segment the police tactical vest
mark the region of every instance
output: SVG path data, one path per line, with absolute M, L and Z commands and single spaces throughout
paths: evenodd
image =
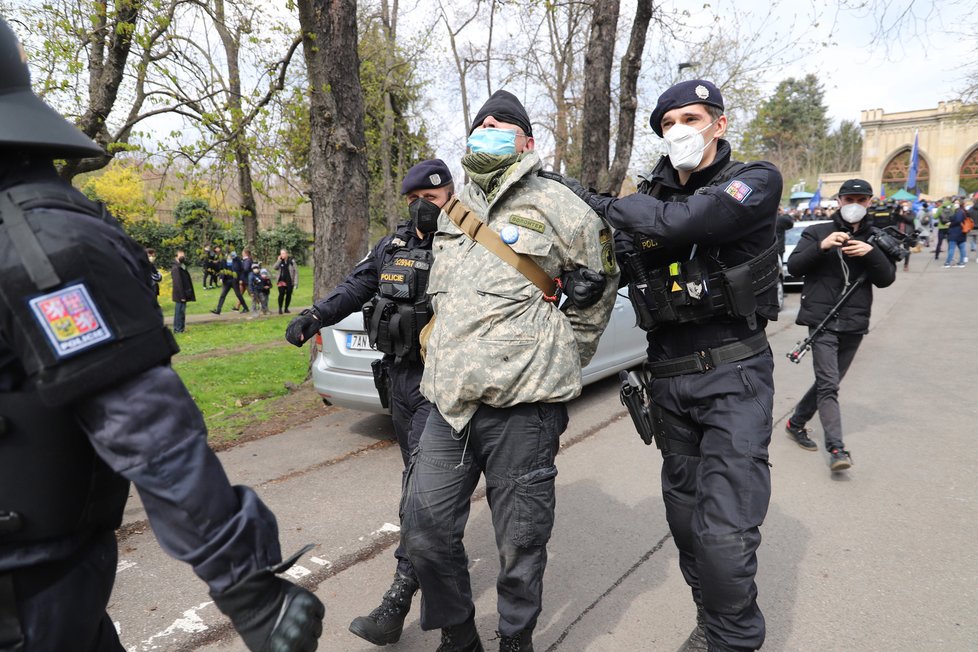
M 622 264 L 630 274 L 629 297 L 636 312 L 639 327 L 650 331 L 663 324 L 704 323 L 718 316 L 726 316 L 745 320 L 751 329 L 756 328 L 757 315 L 770 320 L 776 319 L 778 310 L 775 287 L 778 280 L 780 266 L 776 238 L 762 253 L 747 260 L 736 260 L 722 247 L 693 247 L 676 247 L 665 246 L 646 236 L 635 234 L 632 239 L 634 252 L 625 255 Z M 689 196 L 679 193 L 671 193 L 669 188 L 658 182 L 645 179 L 639 184 L 639 191 L 664 201 L 686 202 Z M 742 162 L 730 161 L 702 188 L 723 184 L 733 178 L 744 166 Z
M 419 334 L 431 318 L 432 312 L 427 293 L 427 286 L 433 255 L 429 249 L 408 249 L 400 238 L 395 237 L 389 246 L 380 270 L 378 292 L 363 308 L 365 327 L 371 345 L 381 352 L 395 356 L 396 360 L 419 360 Z
M 151 282 L 152 269 L 143 249 L 125 234 L 116 221 L 97 205 L 69 186 L 53 182 L 16 186 L 0 192 L 0 330 L 41 398 L 47 405 L 60 406 L 104 389 L 170 359 L 179 350 L 164 323 Z

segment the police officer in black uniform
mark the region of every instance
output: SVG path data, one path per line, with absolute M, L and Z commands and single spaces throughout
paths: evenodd
M 374 363 L 375 380 L 384 406 L 390 407 L 395 431 L 405 469 L 432 407 L 419 390 L 424 368 L 419 349 L 419 333 L 430 319 L 431 311 L 426 291 L 428 273 L 432 260 L 431 246 L 441 208 L 453 194 L 453 179 L 447 166 L 440 158 L 420 162 L 407 171 L 400 191 L 408 203 L 411 219 L 398 225 L 394 233 L 382 238 L 346 279 L 325 298 L 293 319 L 287 330 L 287 340 L 299 347 L 324 327 L 329 326 L 362 309 L 370 343 L 385 355 Z M 356 618 L 349 627 L 353 633 L 377 645 L 386 645 L 398 641 L 413 597 L 419 586 L 412 566 L 400 544 L 395 551 L 397 567 L 392 585 L 379 606 L 368 615 Z
M 756 602 L 756 551 L 770 496 L 768 446 L 772 430 L 773 358 L 764 332 L 767 321 L 777 319 L 778 252 L 775 236 L 775 219 L 782 191 L 782 176 L 770 162 L 732 162 L 730 145 L 722 138 L 728 126 L 719 89 L 709 81 L 693 80 L 676 84 L 661 95 L 650 119 L 652 129 L 665 140 L 668 153 L 642 181 L 638 193 L 618 199 L 595 196 L 571 181 L 567 183 L 616 229 L 616 250 L 641 327 L 648 330 L 647 390 L 659 413 L 656 441 L 663 450 L 662 484 L 668 522 L 680 553 L 680 565 L 697 607 L 697 627 L 683 646 L 684 650 L 754 650 L 761 647 L 765 634 L 764 620 Z
M 275 576 L 295 559 L 282 563 L 275 517 L 250 488 L 231 485 L 207 442 L 203 418 L 168 361 L 177 350 L 153 293 L 146 254 L 104 209 L 58 178 L 52 159 L 102 155 L 102 151 L 31 92 L 26 56 L 9 25 L 0 18 L 0 358 L 0 651 L 36 652 L 123 650 L 106 608 L 116 572 L 117 546 L 113 530 L 120 524 L 131 481 L 135 485 L 159 542 L 169 554 L 190 564 L 251 650 L 315 650 L 322 627 L 323 605 L 312 593 Z

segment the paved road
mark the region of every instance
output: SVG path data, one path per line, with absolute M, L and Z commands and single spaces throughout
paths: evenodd
M 978 650 L 978 485 L 978 450 L 972 441 L 978 409 L 973 390 L 978 386 L 973 340 L 978 282 L 978 265 L 947 270 L 920 254 L 892 288 L 877 293 L 872 329 L 843 386 L 842 402 L 847 438 L 856 465 L 845 475 L 831 476 L 822 452 L 805 452 L 782 432 L 788 412 L 813 379 L 809 359 L 796 367 L 783 356 L 804 333 L 793 321 L 800 296 L 791 293 L 780 321 L 768 329 L 776 360 L 775 431 L 771 448 L 774 493 L 760 548 L 759 600 L 768 620 L 767 650 Z M 558 461 L 558 512 L 546 580 L 545 605 L 535 637 L 536 649 L 556 651 L 676 650 L 693 625 L 694 611 L 665 522 L 658 481 L 659 457 L 638 440 L 618 399 L 614 381 L 590 386 L 571 406 L 571 420 Z M 385 418 L 341 410 L 297 429 L 220 454 L 233 481 L 255 485 L 279 517 L 284 550 L 289 552 L 310 541 L 319 544 L 294 570 L 327 604 L 326 632 L 320 649 L 352 652 L 376 649 L 346 631 L 351 619 L 372 609 L 391 580 L 401 460 Z M 189 568 L 164 556 L 143 524 L 137 503 L 126 512 L 129 534 L 122 539 L 117 585 L 109 608 L 128 650 L 242 650 Z M 478 494 L 466 536 L 477 603 L 477 624 L 484 640 L 495 637 L 495 550 L 485 499 Z M 438 645 L 438 632 L 420 632 L 414 608 L 396 650 L 431 651 Z

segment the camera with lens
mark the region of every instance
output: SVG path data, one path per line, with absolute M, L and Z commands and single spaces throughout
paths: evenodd
M 895 263 L 904 260 L 909 254 L 909 249 L 916 245 L 919 232 L 915 231 L 908 234 L 899 232 L 895 227 L 891 226 L 882 229 L 876 229 L 869 239 L 869 243 L 879 248 L 889 259 Z

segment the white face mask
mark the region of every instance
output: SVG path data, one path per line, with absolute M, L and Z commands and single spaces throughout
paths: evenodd
M 845 205 L 840 208 L 840 212 L 843 220 L 850 224 L 858 223 L 863 219 L 867 212 L 867 208 L 861 204 L 855 203 Z
M 717 121 L 713 121 L 700 130 L 684 124 L 674 124 L 665 135 L 664 139 L 668 155 L 672 164 L 676 169 L 685 171 L 694 170 L 701 163 L 704 151 L 710 142 L 698 137 L 704 131 L 713 125 Z

